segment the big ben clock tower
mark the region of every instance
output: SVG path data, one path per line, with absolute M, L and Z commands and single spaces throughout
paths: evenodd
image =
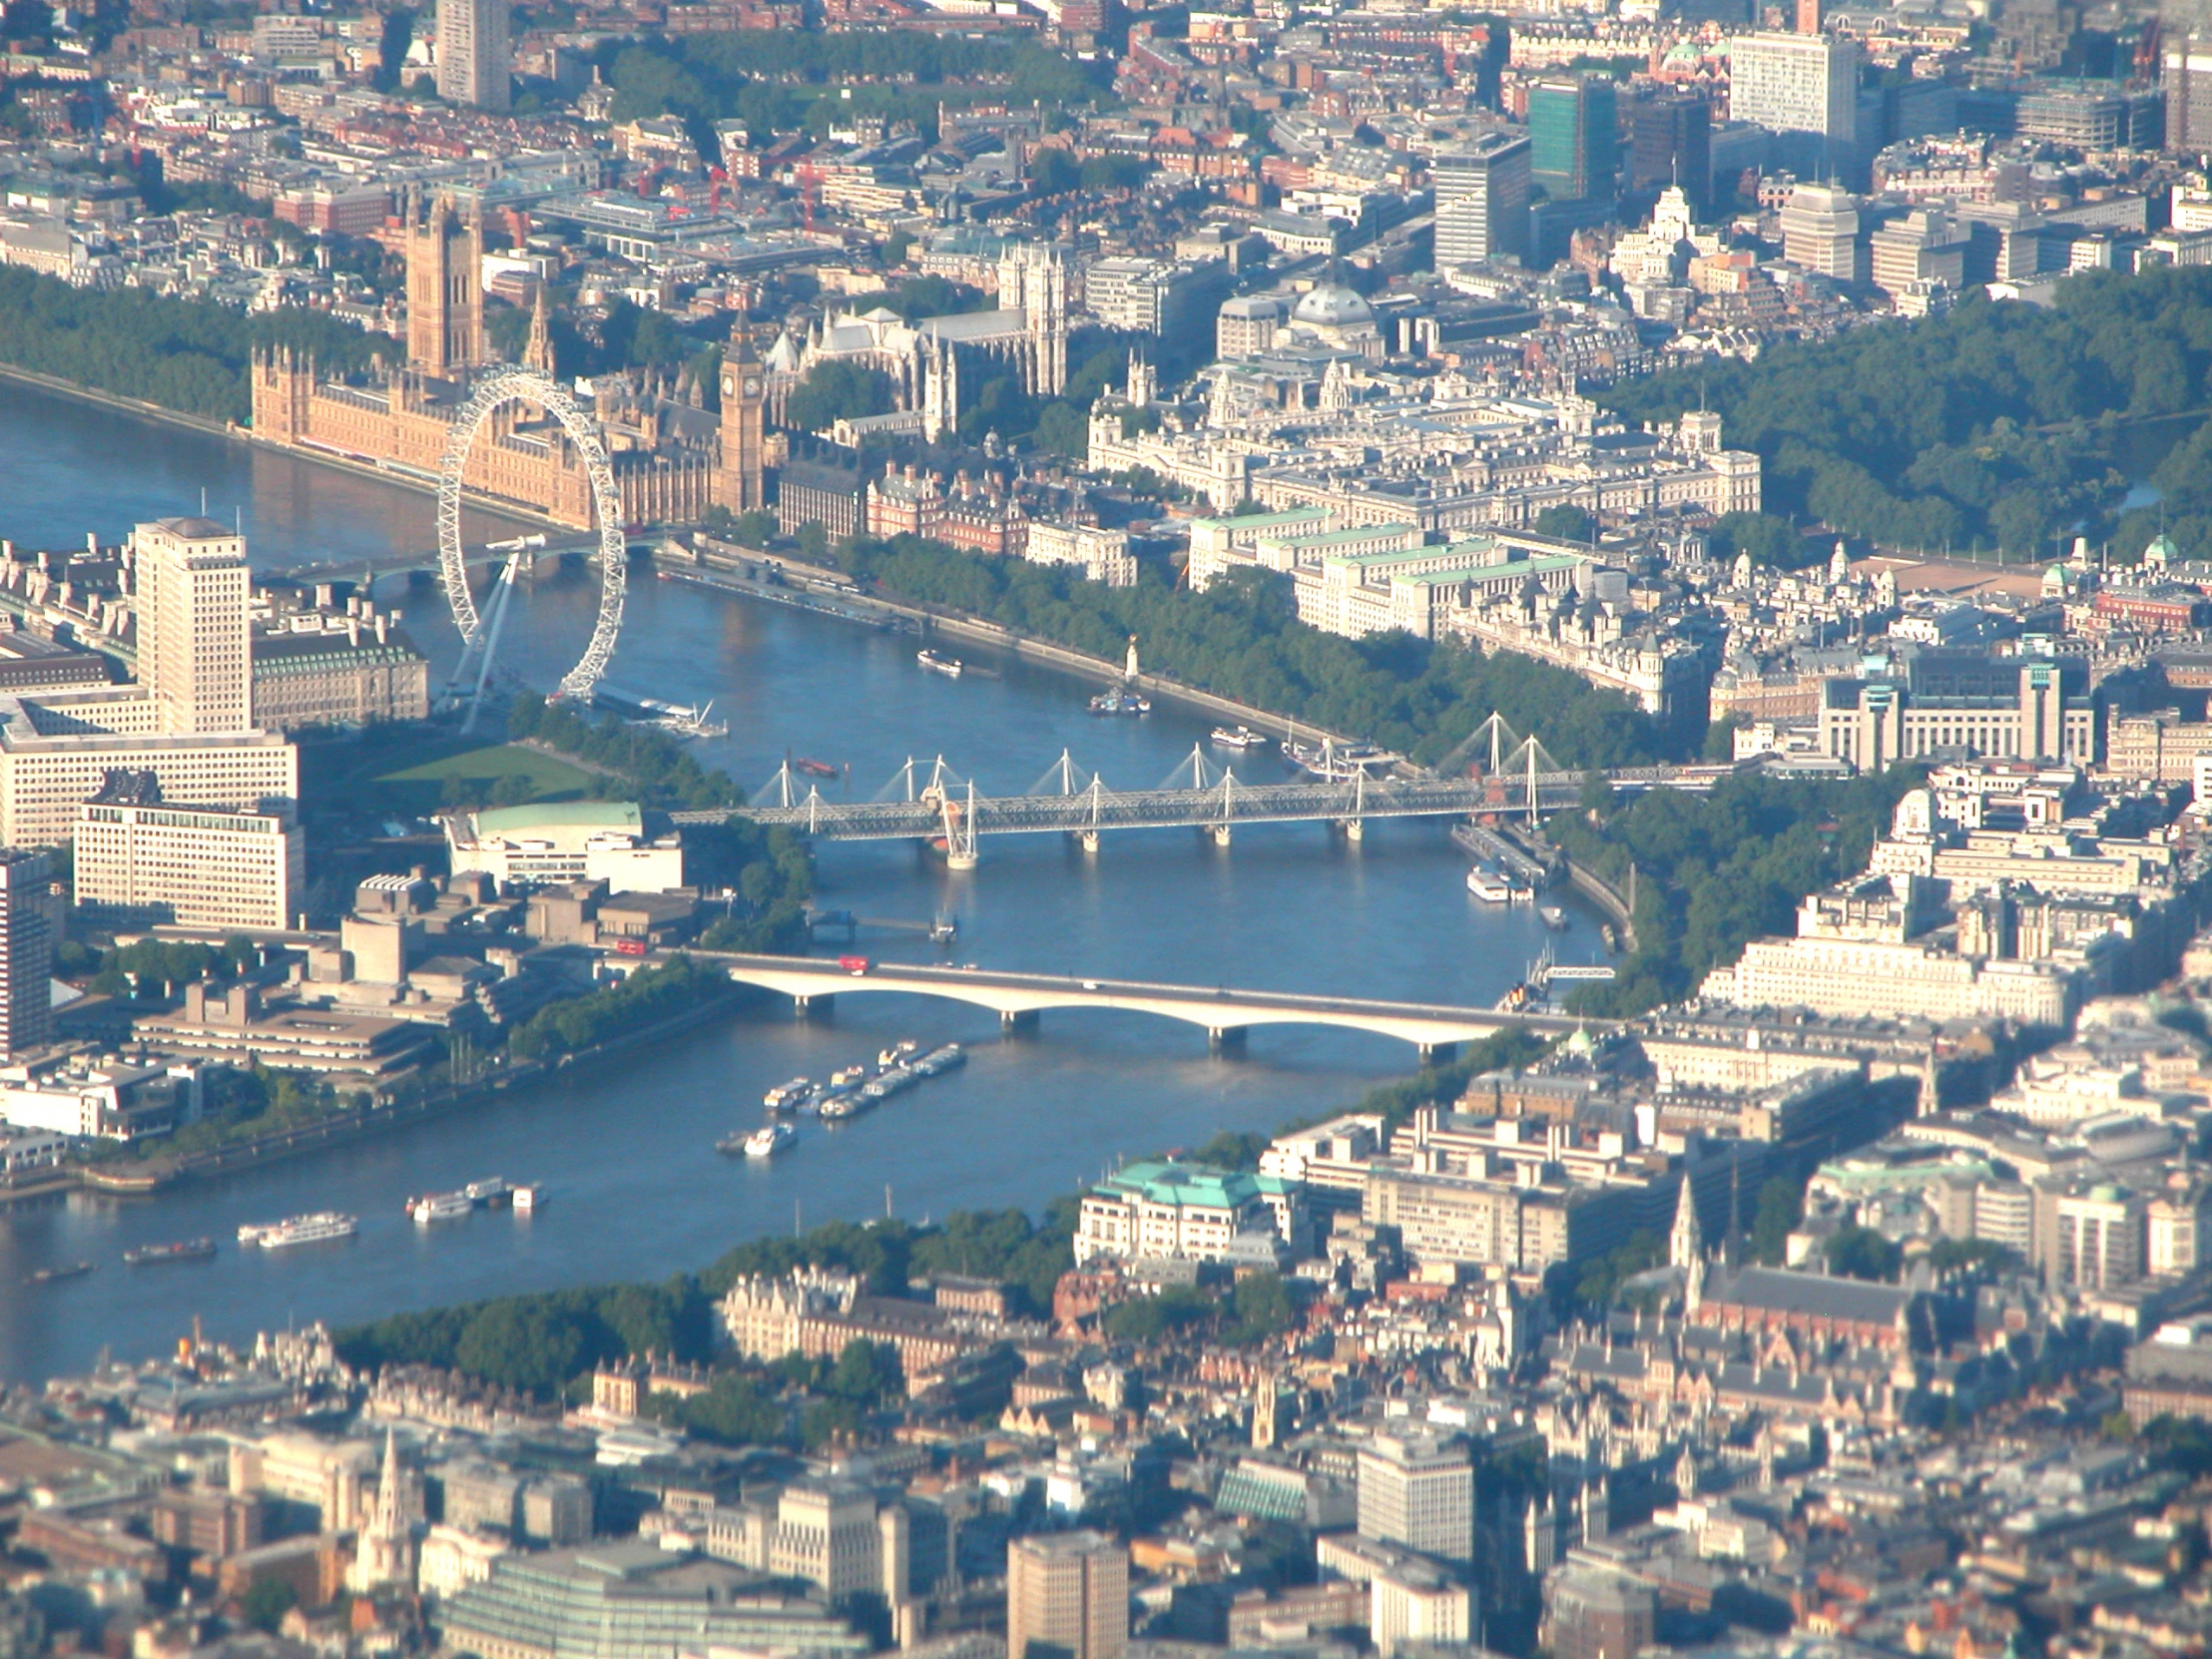
M 720 390 L 721 408 L 722 466 L 718 499 L 731 513 L 741 513 L 765 507 L 764 371 L 752 346 L 746 319 L 742 314 L 733 327 L 729 348 L 725 353 Z

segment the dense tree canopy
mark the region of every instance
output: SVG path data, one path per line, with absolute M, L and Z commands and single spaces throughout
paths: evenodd
M 616 91 L 615 121 L 674 113 L 711 147 L 713 121 L 740 118 L 757 134 L 808 130 L 823 135 L 833 120 L 864 116 L 910 120 L 933 142 L 939 108 L 981 101 L 1085 107 L 1107 100 L 1103 72 L 1033 41 L 901 33 L 775 30 L 685 35 L 638 44 L 611 40 L 602 52 L 602 66 Z
M 377 348 L 394 349 L 390 340 L 376 341 L 348 324 L 296 306 L 252 315 L 209 301 L 161 296 L 140 288 L 84 289 L 21 267 L 0 267 L 0 362 L 199 416 L 244 423 L 252 408 L 247 373 L 256 346 L 289 346 L 311 353 L 327 371 L 364 368 Z
M 482 1381 L 541 1395 L 553 1394 L 601 1362 L 654 1353 L 695 1361 L 710 1357 L 714 1317 L 695 1281 L 681 1276 L 661 1286 L 622 1285 L 540 1293 L 387 1318 L 340 1333 L 339 1346 L 348 1363 L 358 1366 L 419 1365 L 458 1370 Z
M 1886 829 L 1899 797 L 1919 780 L 1910 770 L 1898 769 L 1878 777 L 1820 784 L 1746 776 L 1727 779 L 1707 797 L 1668 790 L 1653 791 L 1592 824 L 1587 813 L 1562 814 L 1550 822 L 1547 832 L 1577 860 L 1625 890 L 1634 870 L 1636 951 L 1619 963 L 1618 978 L 1577 994 L 1591 1013 L 1630 1014 L 1692 993 L 1708 969 L 1733 960 L 1751 937 L 1794 932 L 1794 909 L 1809 891 L 1864 868 L 1873 840 Z
M 611 781 L 644 806 L 671 810 L 734 807 L 743 803 L 744 793 L 725 773 L 703 769 L 676 738 L 651 727 L 626 723 L 611 716 L 593 716 L 566 702 L 551 702 L 526 692 L 515 699 L 506 719 L 510 739 L 537 743 L 617 777 Z
M 1900 546 L 2036 553 L 2079 531 L 2095 541 L 2112 535 L 2130 553 L 2153 533 L 2155 515 L 2139 513 L 2123 524 L 2119 505 L 2141 456 L 2132 433 L 2146 423 L 2203 411 L 2212 359 L 2212 269 L 2167 268 L 2130 276 L 2098 272 L 2066 281 L 2049 308 L 1970 297 L 1944 315 L 1913 323 L 1862 327 L 1825 342 L 1774 347 L 1752 362 L 1715 362 L 1622 384 L 1606 395 L 1614 408 L 1635 419 L 1671 418 L 1703 401 L 1724 414 L 1726 439 L 1766 458 L 1768 507 Z M 2185 504 L 2192 547 L 2212 532 L 2212 489 L 2198 481 Z
M 881 370 L 838 358 L 817 364 L 791 392 L 786 407 L 785 424 L 799 431 L 824 432 L 840 418 L 856 418 L 887 413 L 896 405 L 890 377 Z
M 1109 588 L 1066 570 L 964 552 L 909 536 L 862 542 L 844 554 L 851 572 L 904 599 L 953 607 L 1077 650 L 1117 660 L 1134 634 L 1147 665 L 1201 688 L 1436 761 L 1496 710 L 1518 731 L 1537 730 L 1549 751 L 1566 764 L 1644 765 L 1661 755 L 1666 737 L 1625 698 L 1524 656 L 1425 643 L 1396 632 L 1354 642 L 1299 622 L 1287 583 L 1270 574 L 1229 579 L 1195 595 L 1148 575 L 1133 587 Z
M 688 956 L 678 955 L 659 965 L 640 969 L 617 985 L 546 1005 L 515 1030 L 508 1040 L 508 1051 L 519 1060 L 537 1060 L 583 1049 L 675 1016 L 730 992 L 728 977 Z

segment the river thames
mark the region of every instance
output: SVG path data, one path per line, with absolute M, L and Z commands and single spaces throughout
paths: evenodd
M 1126 1157 L 1199 1144 L 1220 1129 L 1265 1130 L 1341 1107 L 1413 1063 L 1404 1044 L 1306 1027 L 1255 1028 L 1243 1053 L 1212 1057 L 1198 1029 L 1109 1011 L 1047 1014 L 1037 1032 L 1003 1040 L 989 1013 L 927 998 L 840 996 L 833 1021 L 803 1023 L 769 999 L 675 1039 L 503 1101 L 338 1149 L 130 1201 L 90 1195 L 0 1214 L 0 1379 L 30 1380 L 164 1351 L 199 1318 L 225 1341 L 319 1318 L 334 1325 L 464 1299 L 697 1270 L 740 1239 L 836 1218 L 940 1217 L 954 1208 L 1036 1206 Z M 1458 1003 L 1492 1002 L 1547 939 L 1536 915 L 1473 900 L 1442 824 L 1378 824 L 1354 844 L 1319 827 L 1242 828 L 1226 850 L 1187 830 L 1110 835 L 1094 857 L 1051 835 L 985 839 L 979 869 L 957 875 L 905 845 L 830 845 L 818 858 L 818 901 L 869 916 L 959 921 L 951 959 L 999 968 Z M 1212 724 L 1165 708 L 1144 720 L 1093 718 L 1084 681 L 1008 663 L 998 678 L 941 679 L 918 669 L 913 639 L 664 580 L 639 565 L 610 683 L 633 693 L 714 706 L 730 735 L 695 745 L 698 757 L 756 791 L 788 753 L 849 765 L 852 795 L 872 795 L 908 756 L 944 759 L 986 793 L 1028 789 L 1065 749 L 1117 788 L 1163 783 Z M 13 461 L 13 488 L 0 501 L 0 535 L 32 548 L 119 540 L 135 521 L 198 509 L 244 525 L 257 566 L 290 565 L 421 550 L 434 538 L 428 497 L 218 439 L 0 385 L 0 447 Z M 902 1037 L 967 1043 L 972 1062 L 843 1127 L 804 1122 L 799 1145 L 767 1166 L 717 1156 L 716 1139 L 760 1120 L 763 1090 L 793 1075 L 823 1075 Z M 573 569 L 521 590 L 501 656 L 528 684 L 549 689 L 579 654 L 598 597 L 593 577 Z M 545 1185 L 544 1209 L 417 1228 L 400 1213 L 405 1197 L 494 1174 Z M 237 1226 L 324 1208 L 360 1216 L 356 1240 L 277 1253 L 238 1251 Z M 434 589 L 382 587 L 437 670 L 453 659 L 456 638 Z M 213 1262 L 132 1270 L 120 1262 L 128 1247 L 203 1235 L 220 1245 Z M 1594 919 L 1571 912 L 1561 960 L 1602 960 Z M 920 937 L 882 934 L 861 946 L 880 958 L 943 959 Z M 33 1271 L 92 1262 L 87 1276 L 33 1287 Z M 1242 769 L 1279 776 L 1273 757 Z M 473 534 L 512 533 L 480 517 Z

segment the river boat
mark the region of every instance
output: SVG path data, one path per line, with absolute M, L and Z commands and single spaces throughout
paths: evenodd
M 816 778 L 834 779 L 840 775 L 838 767 L 830 763 L 804 757 L 793 759 L 792 763 L 796 771 Z
M 216 1246 L 211 1239 L 202 1238 L 194 1240 L 138 1247 L 124 1252 L 124 1265 L 132 1267 L 211 1259 L 217 1252 Z
M 932 1077 L 965 1065 L 968 1057 L 959 1043 L 947 1043 L 933 1050 L 912 1063 L 910 1069 L 922 1077 Z
M 1515 888 L 1505 875 L 1489 866 L 1476 864 L 1467 871 L 1465 882 L 1467 891 L 1485 903 L 1510 904 L 1516 895 Z
M 854 1064 L 838 1068 L 832 1072 L 830 1081 L 832 1089 L 845 1089 L 859 1084 L 867 1078 L 867 1067 L 863 1064 Z
M 1099 694 L 1089 699 L 1089 710 L 1095 715 L 1127 715 L 1138 716 L 1149 715 L 1152 706 L 1148 700 L 1133 690 L 1113 688 Z
M 1389 767 L 1394 758 L 1388 753 L 1369 744 L 1339 745 L 1328 739 L 1318 746 L 1286 741 L 1283 752 L 1295 767 L 1326 782 L 1349 782 L 1363 775 L 1371 776 Z
M 819 1109 L 819 1115 L 826 1120 L 843 1120 L 859 1115 L 875 1105 L 877 1100 L 868 1098 L 864 1089 L 837 1091 L 824 1099 Z
M 543 1189 L 534 1183 L 519 1183 L 513 1190 L 513 1211 L 519 1215 L 533 1213 L 544 1201 Z
M 882 1049 L 877 1056 L 878 1067 L 887 1068 L 903 1064 L 921 1049 L 918 1041 L 911 1039 L 904 1039 Z
M 743 1154 L 750 1159 L 768 1159 L 787 1149 L 797 1141 L 797 1132 L 788 1124 L 781 1122 L 771 1122 L 754 1131 L 743 1143 Z
M 1268 741 L 1264 735 L 1244 725 L 1239 725 L 1233 728 L 1216 727 L 1210 734 L 1210 740 L 1215 746 L 1240 751 L 1250 751 L 1266 747 Z
M 764 1105 L 771 1112 L 783 1112 L 796 1111 L 806 1104 L 815 1091 L 810 1079 L 801 1076 L 772 1088 L 764 1096 Z
M 728 724 L 711 721 L 712 699 L 705 706 L 690 706 L 649 697 L 625 695 L 602 686 L 593 693 L 593 705 L 615 714 L 629 724 L 653 728 L 681 738 L 708 738 L 727 736 Z
M 497 1207 L 510 1200 L 512 1188 L 504 1178 L 492 1177 L 468 1183 L 462 1190 L 463 1194 L 471 1203 Z
M 26 1283 L 33 1285 L 42 1285 L 87 1275 L 95 1270 L 96 1264 L 88 1261 L 49 1267 L 36 1270 L 27 1277 Z
M 464 1191 L 427 1195 L 409 1200 L 405 1211 L 417 1225 L 428 1225 L 436 1222 L 462 1218 L 473 1212 L 476 1204 Z
M 1538 913 L 1546 927 L 1554 931 L 1565 931 L 1567 927 L 1567 919 L 1563 908 L 1554 904 L 1543 904 L 1538 907 Z
M 280 1249 L 353 1237 L 358 1232 L 358 1222 L 353 1216 L 336 1212 L 322 1212 L 297 1216 L 278 1223 L 251 1229 L 257 1236 L 250 1242 L 245 1236 L 249 1229 L 241 1228 L 241 1243 L 252 1242 L 264 1249 Z
M 951 678 L 959 678 L 965 671 L 966 665 L 959 659 L 947 656 L 932 649 L 924 648 L 916 653 L 916 661 L 925 670 Z

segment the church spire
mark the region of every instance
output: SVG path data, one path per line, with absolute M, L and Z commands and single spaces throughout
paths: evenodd
M 1704 1242 L 1696 1208 L 1693 1184 L 1689 1171 L 1685 1168 L 1680 1186 L 1677 1212 L 1670 1237 L 1669 1260 L 1671 1266 L 1686 1271 L 1704 1257 Z
M 530 326 L 522 357 L 524 366 L 550 376 L 555 373 L 555 360 L 549 333 L 550 314 L 547 283 L 540 281 L 536 289 Z

